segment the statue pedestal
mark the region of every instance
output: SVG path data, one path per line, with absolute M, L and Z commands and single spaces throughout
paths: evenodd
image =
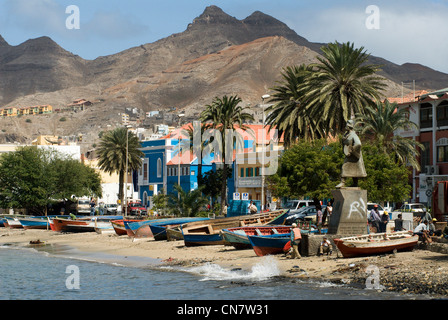
M 356 187 L 345 187 L 331 191 L 334 199 L 333 210 L 330 220 L 328 234 L 335 234 L 343 236 L 351 236 L 365 234 L 367 233 L 367 191 Z

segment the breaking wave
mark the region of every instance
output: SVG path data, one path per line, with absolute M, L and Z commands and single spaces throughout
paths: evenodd
M 250 271 L 245 271 L 239 268 L 227 269 L 213 263 L 208 263 L 201 266 L 185 269 L 183 270 L 185 271 L 203 276 L 201 281 L 216 280 L 239 280 L 262 281 L 280 275 L 280 271 L 277 263 L 274 258 L 267 256 L 261 258 L 261 262 L 253 266 Z

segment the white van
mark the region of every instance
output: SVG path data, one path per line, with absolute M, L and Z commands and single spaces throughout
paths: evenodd
M 313 205 L 313 200 L 289 200 L 284 207 L 284 209 L 288 209 L 290 210 L 289 214 L 294 213 L 300 209 L 300 208 L 305 207 L 312 205 Z
M 88 198 L 80 198 L 77 200 L 76 207 L 76 214 L 89 215 L 90 215 L 90 199 Z

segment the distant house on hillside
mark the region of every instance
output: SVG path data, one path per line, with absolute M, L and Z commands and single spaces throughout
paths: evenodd
M 83 111 L 86 109 L 84 108 L 90 106 L 93 104 L 92 102 L 85 99 L 77 99 L 72 102 L 72 103 L 67 105 L 68 108 L 75 112 L 79 111 Z

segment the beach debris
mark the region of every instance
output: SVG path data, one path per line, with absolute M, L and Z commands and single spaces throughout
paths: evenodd
M 29 243 L 29 244 L 34 245 L 44 244 L 44 242 L 43 242 L 38 239 L 39 240 L 31 240 Z

